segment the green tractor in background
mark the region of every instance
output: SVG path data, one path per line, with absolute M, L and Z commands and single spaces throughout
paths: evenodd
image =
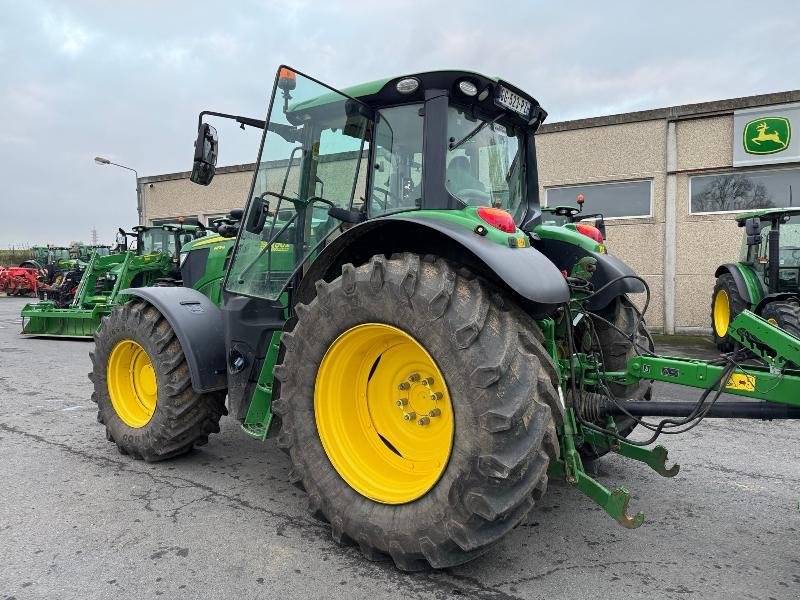
M 714 342 L 721 352 L 732 352 L 736 346 L 735 341 L 731 336 L 731 323 L 736 316 L 746 309 L 762 317 L 771 323 L 795 336 L 800 338 L 800 208 L 778 208 L 746 212 L 735 217 L 737 224 L 745 229 L 739 263 L 721 265 L 714 274 L 717 278 L 712 298 L 711 315 Z
M 543 216 L 539 202 L 535 134 L 547 114 L 533 97 L 505 81 L 466 71 L 434 71 L 380 80 L 339 91 L 287 67 L 278 68 L 256 168 L 236 236 L 219 297 L 190 288 L 192 260 L 203 261 L 195 246 L 183 262 L 184 287 L 151 287 L 120 290 L 133 299 L 112 309 L 95 335 L 91 378 L 100 421 L 121 453 L 152 462 L 175 457 L 207 442 L 227 413 L 255 438 L 274 437 L 291 459 L 290 480 L 307 493 L 310 513 L 329 522 L 336 542 L 357 544 L 368 559 L 391 558 L 401 570 L 454 566 L 479 556 L 522 521 L 546 490 L 549 476 L 565 479 L 626 528 L 642 525 L 643 514 L 628 515 L 629 493 L 624 487 L 608 489 L 584 470 L 584 463 L 610 451 L 643 463 L 664 477 L 676 475 L 663 446 L 647 447 L 665 429 L 711 417 L 757 414 L 764 418 L 799 417 L 800 373 L 785 369 L 789 360 L 800 360 L 799 341 L 745 310 L 731 325 L 734 337 L 767 364 L 737 368 L 735 360 L 708 362 L 656 357 L 641 313 L 628 298 L 629 293 L 650 293 L 646 282 L 606 250 L 601 230 L 573 214 Z M 214 176 L 218 147 L 216 131 L 200 114 L 191 180 L 207 186 Z M 653 379 L 704 389 L 699 402 L 649 402 Z M 648 441 L 629 441 L 627 436 L 644 415 L 658 415 L 666 406 L 674 420 L 646 425 L 654 432 Z M 769 402 L 715 403 L 722 390 Z
M 22 307 L 23 334 L 35 336 L 91 338 L 98 327 L 103 316 L 109 314 L 113 307 L 130 299 L 122 290 L 155 285 L 164 286 L 190 285 L 219 303 L 221 278 L 224 274 L 224 262 L 233 245 L 232 240 L 218 235 L 206 237 L 205 228 L 192 225 L 167 224 L 156 226 L 136 226 L 131 233 L 120 228 L 117 241 L 121 252 L 105 255 L 93 253 L 77 281 L 65 276 L 60 285 L 49 286 L 42 301 Z M 135 238 L 135 249 L 128 250 L 127 237 Z M 186 269 L 186 277 L 181 270 L 182 264 Z

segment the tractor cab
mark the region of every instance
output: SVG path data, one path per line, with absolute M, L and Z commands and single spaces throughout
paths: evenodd
M 485 207 L 490 220 L 505 219 L 504 231 L 509 234 L 540 216 L 533 134 L 546 115 L 535 100 L 506 82 L 473 73 L 457 71 L 434 72 L 377 81 L 338 91 L 284 66 L 277 75 L 258 165 L 226 285 L 226 291 L 275 301 L 292 282 L 297 283 L 300 270 L 343 231 L 365 221 L 408 212 Z M 214 128 L 200 123 L 192 181 L 209 184 L 218 146 Z
M 739 225 L 747 230 L 743 242 L 741 260 L 756 272 L 759 280 L 767 293 L 800 293 L 800 208 L 789 208 L 785 209 L 773 209 L 739 215 L 736 218 Z

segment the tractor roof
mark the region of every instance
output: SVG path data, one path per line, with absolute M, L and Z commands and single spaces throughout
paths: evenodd
M 470 71 L 460 70 L 443 70 L 417 73 L 382 79 L 359 84 L 341 89 L 342 93 L 359 100 L 372 107 L 382 107 L 424 101 L 425 91 L 431 89 L 449 90 L 451 99 L 461 99 L 465 103 L 494 104 L 494 86 L 501 84 L 513 92 L 529 100 L 534 108 L 529 115 L 539 115 L 539 123 L 546 115 L 534 98 L 519 88 L 496 77 L 491 77 Z M 332 92 L 290 105 L 290 112 L 294 112 L 316 108 L 341 99 L 339 95 Z M 406 79 L 416 79 L 419 86 L 409 93 L 402 93 L 397 90 L 397 83 Z M 469 97 L 459 90 L 459 84 L 465 80 L 475 85 L 478 91 L 477 96 Z
M 165 223 L 167 224 L 153 225 L 151 226 L 137 225 L 131 228 L 135 231 L 145 231 L 162 229 L 168 231 L 174 231 L 183 230 L 189 232 L 194 232 L 199 229 L 198 225 L 174 223 Z
M 757 217 L 763 219 L 784 214 L 787 215 L 800 215 L 800 207 L 783 207 L 779 208 L 772 208 L 749 211 L 735 215 L 735 219 L 739 222 L 739 226 L 743 226 L 745 221 L 749 218 Z

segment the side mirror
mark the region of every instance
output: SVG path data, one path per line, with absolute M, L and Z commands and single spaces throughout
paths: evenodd
M 759 218 L 755 217 L 751 217 L 746 220 L 745 225 L 748 246 L 758 245 L 761 244 L 763 239 L 761 233 L 761 223 Z
M 194 161 L 190 180 L 195 183 L 202 185 L 209 185 L 214 176 L 218 153 L 218 145 L 217 132 L 215 128 L 205 123 L 201 123 L 198 129 L 198 134 L 195 142 Z
M 116 235 L 116 242 L 119 248 L 123 248 L 127 249 L 127 237 L 123 229 L 120 227 Z

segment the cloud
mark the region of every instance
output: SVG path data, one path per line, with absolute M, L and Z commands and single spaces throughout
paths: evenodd
M 70 58 L 76 58 L 82 53 L 92 40 L 93 35 L 83 26 L 66 14 L 57 14 L 48 10 L 43 14 L 42 23 L 44 31 L 53 46 L 62 54 Z
M 800 88 L 800 56 L 795 47 L 800 4 L 762 1 L 755 19 L 752 3 L 738 0 L 719 5 L 699 2 L 645 3 L 623 0 L 610 4 L 575 0 L 571 3 L 462 1 L 448 4 L 420 0 L 374 1 L 243 0 L 229 5 L 196 0 L 118 2 L 32 0 L 5 4 L 0 27 L 0 160 L 5 175 L 0 200 L 0 248 L 13 240 L 58 243 L 88 237 L 92 224 L 108 242 L 119 225 L 130 226 L 136 218 L 133 174 L 117 168 L 95 166 L 94 155 L 110 155 L 143 175 L 188 170 L 197 113 L 206 109 L 263 117 L 275 68 L 286 62 L 336 87 L 422 70 L 464 68 L 505 78 L 533 94 L 549 112 L 553 121 Z M 220 132 L 222 162 L 253 162 L 259 141 L 234 128 Z

